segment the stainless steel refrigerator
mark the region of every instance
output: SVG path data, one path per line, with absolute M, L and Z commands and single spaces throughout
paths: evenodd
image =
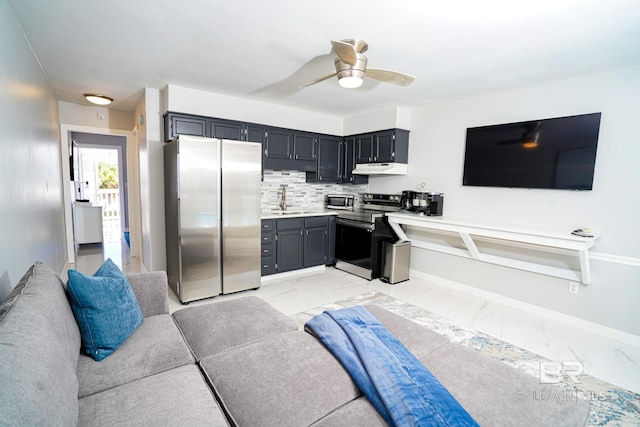
M 260 260 L 260 222 L 261 144 L 181 135 L 175 140 L 165 145 L 164 153 L 165 169 L 165 199 L 167 272 L 170 285 L 182 303 L 259 287 L 261 271 Z

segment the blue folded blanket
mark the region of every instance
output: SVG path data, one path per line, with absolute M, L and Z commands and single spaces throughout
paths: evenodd
M 306 323 L 305 329 L 317 336 L 321 341 L 335 356 L 349 373 L 358 387 L 389 425 L 394 426 L 479 426 L 469 414 L 419 360 L 376 318 L 365 307 L 357 306 L 339 310 L 330 310 L 314 317 Z

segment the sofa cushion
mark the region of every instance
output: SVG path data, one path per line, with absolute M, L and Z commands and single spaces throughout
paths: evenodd
M 142 323 L 143 318 L 139 305 L 128 281 L 124 275 L 111 259 L 107 259 L 93 276 L 87 276 L 75 270 L 68 270 L 69 280 L 67 286 L 71 301 L 71 307 L 80 328 L 85 351 L 98 362 L 114 352 L 133 332 Z
M 167 371 L 89 396 L 79 400 L 79 425 L 86 426 L 204 426 L 226 427 L 227 423 L 201 373 L 195 365 L 188 365 Z
M 53 271 L 37 262 L 28 273 L 20 291 L 13 295 L 11 304 L 7 304 L 0 320 L 0 399 L 2 403 L 1 420 L 5 425 L 73 425 L 77 424 L 78 410 L 77 394 L 78 390 L 76 370 L 80 346 L 80 334 L 67 300 L 62 281 Z
M 171 315 L 159 315 L 146 318 L 140 327 L 112 354 L 107 358 L 99 362 L 86 355 L 81 355 L 78 364 L 79 397 L 83 397 L 148 376 L 180 366 L 194 363 L 194 359 Z
M 436 350 L 421 360 L 425 365 L 454 396 L 480 425 L 521 426 L 525 425 L 546 426 L 582 426 L 587 423 L 589 412 L 589 404 L 573 395 L 567 394 L 558 385 L 540 384 L 540 380 L 479 352 L 459 344 L 451 343 Z
M 186 308 L 172 313 L 177 323 L 198 360 L 230 349 L 239 346 L 262 340 L 268 337 L 298 329 L 296 324 L 286 316 L 258 297 L 248 296 L 199 306 Z
M 8 311 L 12 304 L 23 291 L 26 284 L 30 281 L 34 274 L 37 264 L 37 263 L 30 267 L 17 284 L 7 296 L 0 304 L 0 317 L 4 312 Z
M 416 358 L 420 359 L 438 348 L 448 343 L 450 340 L 446 337 L 424 327 L 418 324 L 413 321 L 375 305 L 366 305 L 365 307 L 393 334 L 398 338 L 401 342 Z
M 142 273 L 130 274 L 126 276 L 132 288 L 144 317 L 148 317 L 160 314 L 169 314 L 168 295 L 168 282 L 166 272 L 162 271 L 151 271 Z
M 239 426 L 299 426 L 311 424 L 334 410 L 358 397 L 361 393 L 336 359 L 310 334 L 297 330 L 270 337 L 261 341 L 204 358 L 200 363 L 219 400 L 231 419 Z

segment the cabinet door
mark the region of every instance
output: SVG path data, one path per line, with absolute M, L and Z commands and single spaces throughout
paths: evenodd
M 285 129 L 267 128 L 266 133 L 266 151 L 265 158 L 284 159 L 291 159 L 293 152 L 293 136 L 292 131 Z
M 178 114 L 169 112 L 164 115 L 165 123 L 165 140 L 166 142 L 174 140 L 179 134 L 205 137 L 207 132 L 207 118 L 199 116 L 195 116 L 183 114 Z
M 245 140 L 245 135 L 244 130 L 245 126 L 244 123 L 235 121 L 214 119 L 209 121 L 209 131 L 208 136 L 222 139 L 239 140 Z
M 250 123 L 246 125 L 246 141 L 260 143 L 264 143 L 265 137 L 265 127 L 262 125 L 252 124 Z
M 317 156 L 316 149 L 317 151 L 317 135 L 305 132 L 294 131 L 294 143 L 293 158 L 296 160 L 305 160 L 314 161 Z
M 276 272 L 282 272 L 299 269 L 303 268 L 303 229 L 295 230 L 278 231 L 276 234 Z
M 369 163 L 373 161 L 373 146 L 374 134 L 366 134 L 364 135 L 360 135 L 356 137 L 356 146 L 355 150 L 356 158 L 356 163 Z
M 320 135 L 318 142 L 318 163 L 317 167 L 318 173 L 318 181 L 337 183 L 341 180 L 343 173 L 342 158 L 341 141 L 339 137 L 324 135 Z
M 388 162 L 393 162 L 395 153 L 395 130 L 387 130 L 389 131 L 376 132 L 374 142 L 374 157 L 373 161 L 381 163 Z
M 325 264 L 327 253 L 327 242 L 328 238 L 327 227 L 308 228 L 304 230 L 304 268 Z
M 353 175 L 352 172 L 356 165 L 356 137 L 348 137 L 344 139 L 343 148 L 343 169 L 341 181 L 342 183 L 361 184 L 368 184 L 368 175 Z

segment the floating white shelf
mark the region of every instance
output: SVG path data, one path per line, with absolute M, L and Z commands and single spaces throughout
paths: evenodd
M 528 228 L 495 224 L 458 218 L 420 216 L 410 213 L 387 213 L 388 220 L 390 225 L 402 240 L 410 240 L 400 225 L 404 225 L 418 228 L 425 232 L 448 232 L 457 234 L 461 239 L 466 249 L 431 242 L 412 240 L 412 245 L 418 247 L 495 264 L 581 282 L 587 285 L 591 280 L 591 275 L 588 250 L 594 245 L 599 235 L 589 238 L 572 235 L 569 229 L 565 234 L 536 228 Z M 495 241 L 515 242 L 538 246 L 540 251 L 563 253 L 570 252 L 578 256 L 580 263 L 580 271 L 552 266 L 534 262 L 520 260 L 507 257 L 482 253 L 473 239 L 489 238 Z

